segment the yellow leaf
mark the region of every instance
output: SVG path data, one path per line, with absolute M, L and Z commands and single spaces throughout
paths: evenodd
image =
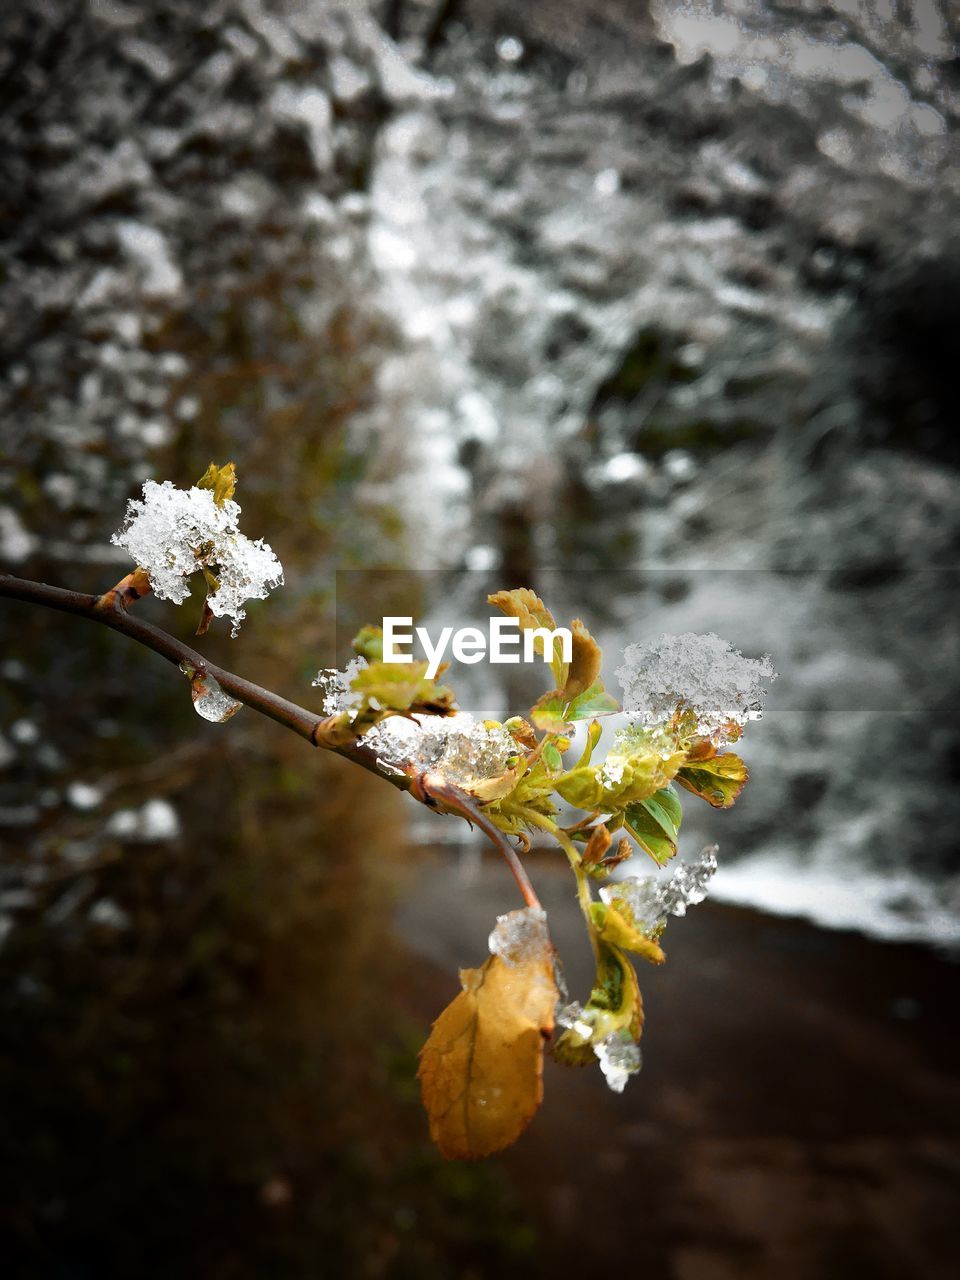
M 631 951 L 656 964 L 662 964 L 666 958 L 664 953 L 656 941 L 640 932 L 630 918 L 628 912 L 616 909 L 621 905 L 615 900 L 612 905 L 594 904 L 591 913 L 601 939 L 621 949 Z
M 432 1138 L 443 1156 L 449 1159 L 477 1159 L 507 1147 L 519 1137 L 542 1102 L 542 1067 L 545 1040 L 552 1031 L 558 994 L 553 970 L 552 951 L 547 944 L 542 951 L 513 963 L 493 954 L 481 968 L 461 970 L 462 991 L 437 1019 L 422 1052 L 418 1074 Z
M 511 590 L 504 590 L 488 595 L 487 602 L 498 608 L 506 615 L 517 617 L 520 623 L 521 629 L 531 629 L 543 627 L 555 628 L 556 624 L 553 616 L 538 596 L 528 588 L 518 588 Z
M 535 630 L 545 628 L 551 631 L 557 630 L 555 619 L 539 597 L 530 588 L 517 588 L 512 590 L 504 590 L 488 595 L 487 602 L 498 608 L 506 615 L 516 617 L 522 630 Z M 561 645 L 559 638 L 552 642 L 552 651 L 549 661 L 559 690 L 567 681 L 569 666 L 563 661 Z M 544 655 L 543 636 L 535 636 L 534 641 L 535 651 Z
M 582 1028 L 569 1027 L 552 1046 L 552 1054 L 557 1060 L 570 1065 L 582 1065 L 593 1060 L 594 1055 L 592 1046 L 601 1042 L 610 1034 L 625 1033 L 635 1041 L 639 1041 L 644 1021 L 643 1005 L 635 970 L 620 948 L 600 938 L 597 947 L 597 968 L 596 981 L 585 1009 Z
M 563 688 L 563 695 L 570 701 L 593 686 L 600 676 L 602 653 L 596 641 L 585 627 L 580 619 L 574 619 L 571 625 L 572 653 L 567 679 Z
M 222 507 L 226 501 L 233 498 L 236 486 L 235 464 L 230 462 L 221 467 L 211 462 L 203 476 L 198 482 L 196 487 L 202 489 L 208 489 L 213 491 L 214 500 L 216 507 Z

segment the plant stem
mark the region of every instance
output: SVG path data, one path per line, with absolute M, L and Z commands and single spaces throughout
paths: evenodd
M 565 853 L 576 878 L 578 900 L 587 928 L 595 958 L 600 959 L 596 933 L 590 911 L 593 900 L 590 891 L 589 881 L 583 869 L 580 855 L 574 843 L 566 832 L 550 818 L 526 806 L 517 806 L 514 811 L 530 824 L 548 832 L 557 842 Z
M 0 596 L 46 607 L 102 624 L 144 645 L 177 667 L 182 664 L 213 677 L 223 690 L 238 701 L 299 735 L 315 747 L 326 748 L 368 770 L 436 810 L 438 806 L 427 798 L 433 793 L 448 807 L 479 827 L 497 848 L 506 861 L 528 905 L 540 906 L 526 873 L 504 836 L 463 793 L 456 792 L 456 804 L 436 785 L 432 792 L 415 787 L 416 775 L 412 772 L 402 775 L 382 771 L 376 752 L 358 740 L 332 747 L 318 739 L 326 718 L 207 660 L 204 656 L 157 626 L 128 614 L 125 604 L 145 594 L 146 585 L 131 574 L 103 596 L 85 594 L 0 573 Z
M 436 773 L 426 773 L 416 780 L 412 789 L 415 796 L 419 790 L 440 803 L 447 809 L 457 813 L 471 823 L 479 827 L 497 847 L 510 869 L 527 905 L 540 910 L 541 904 L 519 858 L 503 833 L 490 821 L 471 797 Z

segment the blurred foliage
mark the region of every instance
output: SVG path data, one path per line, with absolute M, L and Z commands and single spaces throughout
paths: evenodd
M 36 726 L 5 769 L 2 906 L 13 926 L 0 953 L 0 1037 L 2 1264 L 6 1276 L 458 1276 L 479 1265 L 506 1274 L 528 1256 L 533 1240 L 492 1170 L 446 1169 L 430 1149 L 413 1085 L 403 987 L 418 980 L 389 938 L 389 911 L 409 859 L 395 793 L 244 711 L 224 730 L 196 718 L 185 679 L 154 656 L 99 628 L 12 606 L 3 610 L 2 723 Z M 288 586 L 265 607 L 254 605 L 239 643 L 217 626 L 200 643 L 208 655 L 298 700 L 334 646 L 334 568 L 387 560 L 403 529 L 394 511 L 358 500 L 371 451 L 351 443 L 346 425 L 366 404 L 389 330 L 325 254 L 324 232 L 303 219 L 298 198 L 318 182 L 302 133 L 274 131 L 265 103 L 280 80 L 303 78 L 306 61 L 286 68 L 268 44 L 227 41 L 216 14 L 171 1 L 138 30 L 185 71 L 159 88 L 84 19 L 71 26 L 48 13 L 5 15 L 20 64 L 6 63 L 5 89 L 21 95 L 10 140 L 3 248 L 14 253 L 4 311 L 20 318 L 9 354 L 22 372 L 2 385 L 3 403 L 22 428 L 3 439 L 4 490 L 37 540 L 19 571 L 82 589 L 105 590 L 121 573 L 101 549 L 145 473 L 189 484 L 214 456 L 236 458 L 245 527 L 269 537 L 285 563 Z M 42 243 L 50 228 L 29 210 L 34 172 L 50 185 L 61 239 L 48 241 L 60 282 L 77 294 L 104 263 L 116 218 L 162 215 L 185 272 L 186 297 L 145 300 L 132 277 L 111 307 L 66 316 L 50 295 L 47 266 L 22 252 L 24 234 Z M 66 175 L 64 154 L 48 146 L 52 127 L 74 129 L 76 154 L 107 163 L 117 138 L 133 138 L 154 166 L 152 188 L 121 183 L 98 204 Z M 319 182 L 331 194 L 353 181 L 374 133 L 361 104 L 340 117 L 339 172 Z M 181 832 L 143 841 L 123 821 L 158 799 L 174 806 Z M 202 589 L 179 611 L 148 598 L 136 610 L 188 640 L 200 617 Z M 196 107 L 213 112 L 218 91 L 223 109 L 258 122 L 211 147 Z M 224 213 L 223 191 L 235 179 L 257 195 L 251 216 Z M 223 37 L 221 61 L 235 68 L 220 90 L 199 87 Z M 164 129 L 180 133 L 178 153 L 159 160 L 149 148 Z M 76 802 L 76 783 L 96 788 L 99 802 Z

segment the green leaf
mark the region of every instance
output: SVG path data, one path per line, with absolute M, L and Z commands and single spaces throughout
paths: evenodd
M 534 725 L 543 732 L 552 733 L 561 733 L 567 728 L 568 720 L 564 713 L 568 702 L 559 690 L 554 690 L 543 695 L 530 710 L 530 717 Z
M 383 635 L 382 628 L 366 624 L 351 641 L 354 652 L 372 662 L 378 662 L 383 660 Z
M 591 1034 L 586 1036 L 571 1028 L 567 1029 L 554 1044 L 553 1054 L 561 1062 L 579 1064 L 594 1060 L 592 1045 L 601 1041 L 608 1035 L 615 1032 L 624 1032 L 635 1040 L 639 1039 L 643 1024 L 643 1007 L 636 975 L 631 963 L 617 946 L 600 940 L 597 949 L 597 967 L 595 984 L 585 1008 L 586 1020 L 591 1024 Z
M 590 763 L 593 751 L 597 744 L 602 734 L 602 728 L 595 720 L 587 727 L 586 739 L 581 756 L 577 763 L 577 768 L 584 767 Z
M 717 808 L 728 808 L 732 806 L 749 778 L 749 772 L 743 760 L 734 753 L 726 752 L 705 760 L 681 767 L 676 776 L 677 783 Z
M 550 769 L 556 772 L 562 771 L 563 767 L 562 755 L 556 746 L 551 742 L 545 746 L 542 754 L 544 762 Z
M 426 678 L 428 663 L 424 661 L 400 664 L 396 663 L 374 662 L 358 672 L 351 682 L 350 688 L 363 696 L 363 708 L 400 712 L 417 709 L 434 710 L 441 713 L 453 704 L 453 694 L 449 689 Z
M 682 753 L 678 751 L 665 758 L 653 744 L 641 742 L 610 752 L 604 764 L 575 767 L 557 781 L 556 790 L 569 803 L 581 809 L 613 812 L 651 797 L 671 780 L 683 759 Z
M 615 906 L 602 903 L 594 902 L 590 909 L 594 925 L 603 941 L 638 954 L 652 963 L 662 964 L 666 957 L 657 942 L 639 931 L 632 920 Z
M 682 809 L 679 799 L 670 786 L 659 790 L 648 798 L 626 808 L 624 812 L 624 825 L 646 852 L 661 866 L 676 854 L 678 835 L 682 817 Z
M 619 712 L 620 707 L 616 700 L 604 690 L 602 682 L 598 681 L 574 698 L 567 710 L 567 721 L 577 721 L 612 714 Z
M 235 465 L 232 461 L 219 467 L 211 461 L 203 476 L 197 483 L 196 487 L 200 489 L 212 490 L 215 504 L 218 508 L 222 508 L 227 500 L 232 499 L 236 488 L 236 478 Z
M 603 786 L 597 777 L 598 769 L 594 766 L 582 766 L 568 771 L 557 781 L 556 790 L 561 797 L 576 808 L 587 810 L 599 809 L 604 792 Z

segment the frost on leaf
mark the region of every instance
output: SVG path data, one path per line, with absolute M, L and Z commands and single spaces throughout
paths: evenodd
M 545 911 L 538 907 L 527 907 L 498 916 L 496 926 L 489 936 L 488 945 L 491 954 L 500 956 L 507 964 L 518 964 L 545 954 L 550 945 L 547 927 L 547 916 Z
M 362 696 L 351 688 L 354 679 L 368 664 L 366 658 L 358 656 L 351 660 L 343 671 L 333 668 L 321 669 L 311 683 L 322 690 L 322 706 L 324 712 L 327 716 L 357 709 L 362 704 Z
M 623 1092 L 630 1075 L 639 1071 L 642 1065 L 641 1049 L 626 1033 L 617 1031 L 609 1034 L 593 1048 L 609 1088 L 613 1091 L 619 1093 Z
M 242 703 L 226 694 L 216 679 L 204 671 L 196 671 L 188 663 L 182 663 L 180 669 L 187 675 L 191 682 L 191 696 L 196 713 L 206 720 L 215 723 L 224 723 L 237 713 L 242 707 Z
M 238 531 L 239 505 L 231 499 L 218 500 L 214 490 L 195 486 L 187 490 L 177 489 L 170 481 L 145 481 L 142 500 L 130 499 L 123 527 L 110 539 L 148 573 L 153 591 L 161 598 L 180 604 L 190 595 L 190 578 L 198 569 L 206 570 L 212 587 L 206 603 L 213 616 L 227 616 L 233 620 L 232 633 L 235 637 L 245 614 L 243 606 L 248 599 L 265 599 L 271 589 L 283 582 L 283 569 L 273 551 L 262 539 L 252 540 Z
M 601 901 L 625 917 L 642 934 L 650 938 L 656 938 L 664 927 L 669 915 L 684 916 L 688 906 L 702 902 L 707 895 L 709 883 L 717 868 L 717 845 L 704 848 L 697 860 L 691 863 L 681 863 L 667 878 L 645 877 L 630 877 L 600 889 Z
M 470 713 L 458 713 L 451 716 L 418 716 L 412 720 L 393 717 L 383 721 L 364 735 L 362 741 L 374 749 L 382 765 L 402 771 L 436 772 L 455 785 L 474 792 L 482 791 L 483 785 L 507 776 L 522 760 L 518 742 L 502 725 L 486 722 L 476 722 Z
M 556 1022 L 565 1029 L 554 1047 L 554 1056 L 565 1063 L 581 1065 L 596 1059 L 610 1088 L 621 1093 L 629 1076 L 640 1070 L 642 1060 L 638 1043 L 643 1023 L 642 1001 L 633 968 L 616 947 L 600 943 L 596 984 L 586 1006 L 574 1001 L 557 1011 Z
M 576 807 L 588 810 L 595 809 L 609 812 L 644 800 L 666 786 L 676 774 L 684 759 L 675 737 L 658 728 L 648 730 L 630 725 L 615 735 L 609 752 L 601 765 L 578 766 L 563 775 L 557 784 L 557 793 Z
M 496 950 L 481 968 L 461 970 L 461 992 L 437 1019 L 421 1054 L 419 1077 L 431 1135 L 442 1155 L 449 1159 L 475 1159 L 502 1149 L 518 1139 L 542 1101 L 542 1068 L 545 1037 L 552 1032 L 558 995 L 552 953 L 544 921 L 523 910 L 501 917 L 491 937 L 510 954 Z
M 676 636 L 665 634 L 650 643 L 629 645 L 624 652 L 624 663 L 616 673 L 624 693 L 623 710 L 643 727 L 668 725 L 679 708 L 693 714 L 697 736 L 719 742 L 736 738 L 746 722 L 760 718 L 767 683 L 777 678 L 768 657 L 749 659 L 715 634 L 684 633 Z

